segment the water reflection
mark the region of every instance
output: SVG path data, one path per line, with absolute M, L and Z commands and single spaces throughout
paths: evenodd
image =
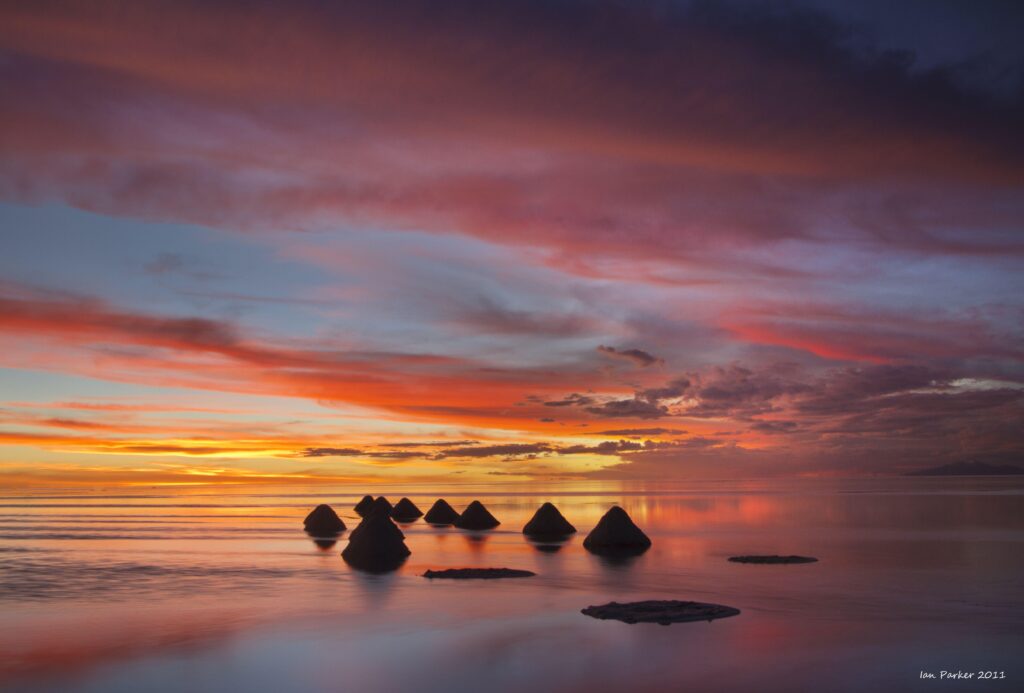
M 632 568 L 638 561 L 640 557 L 646 550 L 632 551 L 608 552 L 599 554 L 593 554 L 599 564 L 605 568 L 617 571 L 621 571 Z
M 371 613 L 385 606 L 389 601 L 399 583 L 399 575 L 394 571 L 382 572 L 364 571 L 350 566 L 350 572 L 354 584 L 364 600 L 362 604 L 367 612 Z
M 471 497 L 482 497 L 507 529 L 482 532 L 404 525 L 411 557 L 393 573 L 375 574 L 353 570 L 335 553 L 342 538 L 301 535 L 296 524 L 325 490 L 177 490 L 0 500 L 0 612 L 7 627 L 0 632 L 0 686 L 77 691 L 129 690 L 330 689 L 338 680 L 364 691 L 437 690 L 773 690 L 828 690 L 861 688 L 912 689 L 917 668 L 954 661 L 1010 671 L 1011 654 L 1024 650 L 1024 482 L 898 481 L 737 487 L 708 485 L 678 490 L 592 485 L 519 489 L 508 493 L 469 488 L 446 494 L 460 507 Z M 728 622 L 652 627 L 593 622 L 578 611 L 589 604 L 673 597 L 729 604 L 744 612 Z M 582 540 L 611 505 L 622 505 L 654 544 L 641 556 L 597 556 L 584 551 Z M 579 532 L 575 541 L 530 541 L 516 530 L 535 512 L 539 498 L 551 498 Z M 534 569 L 538 576 L 520 580 L 448 582 L 420 579 L 425 568 L 500 566 Z M 822 562 L 802 569 L 730 564 L 727 556 L 743 553 L 815 555 Z M 417 504 L 438 497 L 438 489 L 403 489 Z
M 482 553 L 487 543 L 490 539 L 491 535 L 485 532 L 469 531 L 463 531 L 461 532 L 471 553 L 478 555 Z
M 552 539 L 539 540 L 527 538 L 525 539 L 528 545 L 532 546 L 537 551 L 550 554 L 559 552 L 569 541 L 570 537 L 566 537 L 560 540 L 550 540 Z

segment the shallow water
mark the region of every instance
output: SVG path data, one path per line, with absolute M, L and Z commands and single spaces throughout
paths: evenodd
M 598 483 L 493 487 L 313 488 L 194 488 L 2 494 L 0 505 L 0 685 L 15 690 L 104 691 L 539 691 L 794 690 L 1021 690 L 1024 672 L 1024 479 L 937 479 L 907 478 L 857 481 L 713 482 L 672 488 Z M 330 502 L 352 529 L 358 520 L 350 509 L 365 491 L 383 492 L 395 502 L 404 492 L 424 510 L 442 494 L 458 509 L 479 497 L 503 523 L 496 531 L 475 534 L 416 523 L 403 527 L 412 555 L 399 571 L 383 576 L 352 571 L 339 556 L 346 537 L 324 549 L 301 531 L 301 519 L 317 502 Z M 723 620 L 662 626 L 593 620 L 579 613 L 586 605 L 653 598 L 707 601 L 738 607 L 741 615 Z M 584 552 L 581 539 L 610 505 L 621 504 L 653 539 L 653 549 L 630 562 L 609 562 Z M 519 530 L 542 501 L 553 500 L 581 532 L 557 550 L 542 550 L 525 540 Z M 533 578 L 493 581 L 430 581 L 419 576 L 429 567 L 519 567 L 539 573 Z M 783 566 L 730 564 L 727 556 L 745 553 L 796 553 L 820 557 L 817 564 Z M 919 672 L 1004 670 L 1004 681 L 922 681 Z

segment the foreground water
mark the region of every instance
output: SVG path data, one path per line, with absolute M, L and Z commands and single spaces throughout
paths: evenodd
M 465 691 L 994 690 L 1022 690 L 1024 674 L 1024 479 L 908 479 L 700 484 L 673 488 L 591 484 L 517 487 L 293 488 L 215 488 L 9 493 L 0 498 L 0 686 L 14 690 L 95 691 Z M 351 570 L 339 556 L 345 537 L 332 547 L 317 546 L 301 530 L 301 518 L 318 502 L 331 502 L 351 528 L 358 522 L 350 508 L 365 491 L 409 496 L 424 510 L 442 494 L 458 509 L 479 497 L 503 523 L 497 530 L 477 535 L 415 523 L 404 529 L 413 555 L 398 572 L 380 577 Z M 742 609 L 733 619 L 668 626 L 597 621 L 579 614 L 589 604 L 650 598 L 713 601 Z M 608 562 L 584 552 L 581 539 L 611 504 L 622 504 L 654 541 L 651 551 L 630 562 Z M 520 535 L 521 526 L 544 499 L 554 501 L 581 532 L 557 551 L 542 551 Z M 539 574 L 527 579 L 466 582 L 430 581 L 418 576 L 429 567 L 523 567 Z M 798 553 L 820 557 L 817 564 L 785 566 L 739 565 L 725 559 L 739 553 Z M 923 680 L 922 672 L 973 672 L 974 680 Z M 976 680 L 983 671 L 1005 672 L 1005 679 Z

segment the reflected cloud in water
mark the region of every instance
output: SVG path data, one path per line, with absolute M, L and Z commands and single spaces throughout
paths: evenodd
M 34 503 L 26 499 L 7 509 L 7 538 L 0 538 L 0 609 L 7 627 L 0 634 L 0 684 L 19 678 L 49 690 L 179 690 L 189 682 L 166 673 L 186 662 L 197 689 L 245 688 L 245 675 L 266 688 L 287 680 L 296 691 L 329 689 L 338 681 L 361 690 L 593 690 L 674 690 L 757 689 L 760 678 L 778 676 L 790 689 L 826 690 L 822 683 L 868 670 L 903 676 L 908 661 L 928 648 L 921 666 L 960 656 L 993 668 L 1007 668 L 1006 652 L 1024 646 L 1022 616 L 1024 481 L 987 482 L 898 480 L 813 484 L 803 493 L 792 487 L 739 490 L 731 486 L 640 494 L 546 492 L 581 532 L 566 541 L 531 541 L 517 531 L 472 531 L 416 525 L 406 535 L 411 558 L 393 573 L 367 573 L 349 567 L 339 554 L 346 538 L 309 536 L 295 525 L 310 499 L 267 492 L 204 497 L 202 506 L 162 489 L 162 505 L 140 492 L 129 515 L 123 506 L 93 499 Z M 578 612 L 589 604 L 675 597 L 736 605 L 744 615 L 727 623 L 650 627 L 592 622 Z M 582 539 L 613 503 L 625 507 L 654 545 L 643 555 L 593 555 L 582 548 Z M 531 579 L 434 584 L 418 576 L 426 569 L 467 565 L 534 569 Z M 729 564 L 728 556 L 743 553 L 797 553 L 820 556 L 821 563 L 795 570 Z M 522 526 L 538 506 L 536 495 L 487 495 L 487 503 L 507 528 Z M 979 636 L 966 645 L 957 627 L 968 621 Z M 518 672 L 504 689 L 492 679 L 498 670 Z M 827 672 L 814 664 L 823 654 L 839 664 Z M 680 661 L 679 652 L 702 665 L 693 668 Z M 784 678 L 796 670 L 804 680 Z

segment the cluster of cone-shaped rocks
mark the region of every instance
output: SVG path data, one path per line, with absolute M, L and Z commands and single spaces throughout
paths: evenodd
M 342 553 L 345 560 L 355 567 L 370 571 L 386 571 L 396 569 L 411 553 L 404 541 L 404 535 L 395 522 L 410 523 L 421 517 L 428 523 L 437 526 L 449 526 L 476 531 L 493 529 L 501 524 L 479 500 L 473 500 L 460 515 L 446 500 L 438 499 L 425 515 L 412 501 L 404 497 L 393 506 L 385 497 L 374 497 L 366 495 L 353 508 L 362 520 L 349 536 L 348 544 Z M 583 542 L 583 546 L 592 553 L 609 555 L 638 554 L 648 549 L 652 542 L 621 507 L 613 506 L 600 520 Z M 523 528 L 522 533 L 533 541 L 562 541 L 577 531 L 553 504 L 545 501 Z M 304 525 L 307 532 L 315 536 L 335 536 L 346 530 L 344 522 L 329 505 L 319 505 L 305 518 Z

